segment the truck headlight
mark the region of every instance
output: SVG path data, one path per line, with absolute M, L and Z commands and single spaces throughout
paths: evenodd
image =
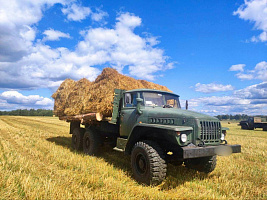
M 184 144 L 187 140 L 187 135 L 185 134 L 181 134 L 180 137 L 181 140 Z
M 225 140 L 225 134 L 223 132 L 221 135 L 221 140 Z

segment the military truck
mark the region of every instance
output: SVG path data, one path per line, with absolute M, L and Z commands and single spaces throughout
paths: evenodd
M 216 155 L 228 155 L 232 153 L 241 153 L 241 145 L 228 145 L 225 136 L 228 129 L 221 126 L 220 121 L 216 118 L 195 112 L 181 109 L 178 95 L 169 92 L 147 89 L 140 89 L 127 91 L 115 89 L 114 94 L 112 118 L 104 118 L 98 113 L 90 113 L 81 115 L 60 117 L 60 119 L 70 122 L 70 134 L 72 134 L 72 145 L 75 150 L 83 150 L 84 154 L 93 155 L 97 155 L 103 148 L 103 144 L 109 144 L 116 150 L 123 152 L 131 157 L 131 165 L 134 178 L 139 182 L 148 185 L 156 185 L 160 183 L 165 179 L 167 170 L 167 162 L 178 166 L 183 164 L 187 167 L 201 172 L 210 173 L 216 168 Z
M 241 127 L 241 129 L 252 130 L 256 129 L 257 128 L 261 128 L 264 130 L 262 131 L 267 131 L 267 117 L 249 117 L 248 120 L 242 121 L 241 120 L 239 124 Z

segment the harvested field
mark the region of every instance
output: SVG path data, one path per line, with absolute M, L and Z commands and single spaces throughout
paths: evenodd
M 266 188 L 267 162 L 266 158 L 267 140 L 267 134 L 260 129 L 254 130 L 241 130 L 236 122 L 227 123 L 223 121 L 223 126 L 228 126 L 230 130 L 226 138 L 230 144 L 242 144 L 242 153 L 224 157 L 218 157 L 217 167 L 211 174 L 207 175 L 190 170 L 183 166 L 175 167 L 169 164 L 167 178 L 161 185 L 154 187 L 149 187 L 138 184 L 132 177 L 130 165 L 130 159 L 119 152 L 111 151 L 104 152 L 98 157 L 87 156 L 71 149 L 71 137 L 68 133 L 69 124 L 52 117 L 34 117 L 0 116 L 0 199 L 267 199 Z
M 141 88 L 158 89 L 156 90 L 170 91 L 167 87 L 143 80 L 137 80 L 133 78 L 123 75 L 119 73 L 114 69 L 110 68 L 105 68 L 92 84 L 91 82 L 84 78 L 76 82 L 72 80 L 68 79 L 64 81 L 56 92 L 52 96 L 55 100 L 55 104 L 54 111 L 58 116 L 83 114 L 91 112 L 96 112 L 100 113 L 104 116 L 108 117 L 112 116 L 112 105 L 114 90 L 115 89 L 129 90 Z

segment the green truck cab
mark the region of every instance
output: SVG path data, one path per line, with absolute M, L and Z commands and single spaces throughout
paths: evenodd
M 241 145 L 228 145 L 225 139 L 227 128 L 221 127 L 220 121 L 216 118 L 195 112 L 181 109 L 178 95 L 169 92 L 147 89 L 140 89 L 127 91 L 115 89 L 114 94 L 113 109 L 112 118 L 99 121 L 90 119 L 89 121 L 79 118 L 79 120 L 69 119 L 67 121 L 71 122 L 70 131 L 72 135 L 72 145 L 75 149 L 79 150 L 83 149 L 86 154 L 95 155 L 100 151 L 103 144 L 110 144 L 116 150 L 122 151 L 127 155 L 131 155 L 131 164 L 134 177 L 138 182 L 150 185 L 155 185 L 160 183 L 166 178 L 167 163 L 178 165 L 184 164 L 186 167 L 207 173 L 211 172 L 216 168 L 216 155 L 229 155 L 233 153 L 241 153 Z M 84 124 L 86 128 L 81 128 L 79 124 Z

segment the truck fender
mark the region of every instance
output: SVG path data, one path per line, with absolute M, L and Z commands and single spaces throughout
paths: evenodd
M 168 125 L 154 124 L 140 123 L 142 124 L 137 124 L 133 127 L 128 139 L 125 149 L 125 154 L 130 154 L 133 146 L 138 141 L 146 139 L 153 139 L 153 137 L 164 137 L 164 139 L 168 140 L 168 138 L 172 142 L 177 141 L 173 138 L 176 137 L 176 132 L 189 131 L 193 131 L 193 128 L 188 126 L 174 126 Z M 155 133 L 159 134 L 156 136 L 152 134 L 157 134 Z

